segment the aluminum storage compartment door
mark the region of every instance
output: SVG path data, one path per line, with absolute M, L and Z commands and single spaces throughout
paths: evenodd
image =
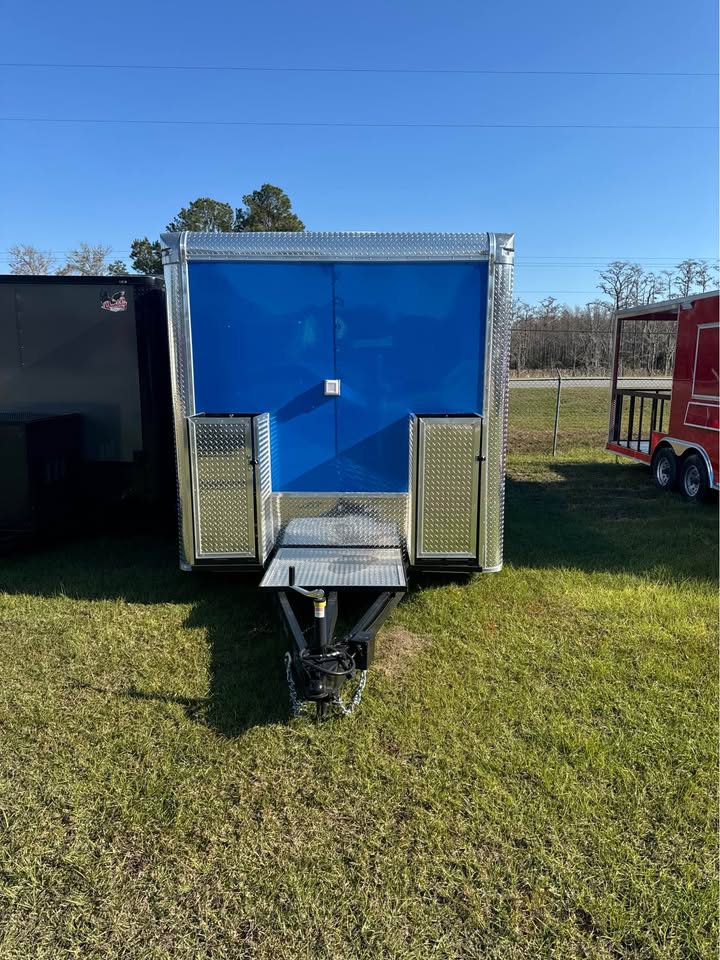
M 195 548 L 196 558 L 256 558 L 254 478 L 252 436 L 252 418 L 205 417 L 199 416 L 188 420 L 189 431 Z
M 461 559 L 476 560 L 478 556 L 478 520 L 481 435 L 481 417 L 438 417 L 418 419 L 416 549 L 417 559 Z

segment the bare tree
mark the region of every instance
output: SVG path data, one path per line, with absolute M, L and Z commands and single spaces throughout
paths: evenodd
M 512 306 L 512 320 L 513 324 L 527 323 L 532 320 L 535 315 L 535 308 L 522 301 L 519 299 L 514 299 Z
M 676 282 L 678 290 L 680 296 L 688 296 L 691 292 L 695 283 L 697 271 L 700 265 L 698 261 L 690 259 L 686 259 L 677 265 Z
M 626 261 L 612 261 L 600 274 L 599 288 L 610 297 L 615 309 L 621 309 L 632 304 L 633 297 L 636 295 L 639 266 Z
M 535 315 L 535 309 L 519 299 L 514 299 L 512 306 L 512 317 L 513 331 L 511 339 L 511 355 L 510 360 L 511 368 L 519 372 L 525 369 L 530 363 L 532 325 Z
M 667 299 L 671 299 L 673 296 L 675 281 L 675 273 L 671 270 L 663 270 L 662 274 L 664 290 L 663 291 L 663 296 Z
M 67 257 L 66 264 L 57 271 L 57 275 L 70 275 L 91 276 L 104 275 L 107 270 L 106 259 L 112 247 L 101 244 L 89 244 L 84 242 L 76 249 L 71 251 Z
M 53 264 L 53 257 L 49 251 L 41 251 L 30 245 L 21 244 L 11 247 L 9 250 L 11 257 L 9 264 L 11 274 L 18 275 L 48 275 Z
M 695 275 L 695 283 L 701 292 L 705 292 L 712 287 L 714 278 L 712 272 L 712 268 L 710 264 L 704 260 L 698 263 Z
M 663 281 L 661 277 L 651 272 L 645 272 L 638 266 L 638 271 L 636 305 L 644 305 L 656 302 L 662 295 Z
M 614 261 L 601 271 L 598 286 L 608 298 L 589 302 L 584 307 L 563 305 L 551 295 L 533 306 L 517 300 L 513 303 L 513 325 L 511 339 L 511 367 L 513 371 L 546 375 L 557 368 L 572 374 L 607 374 L 610 368 L 612 347 L 611 336 L 613 315 L 616 309 L 653 304 L 658 300 L 693 294 L 697 289 L 705 291 L 717 283 L 716 264 L 706 261 L 686 260 L 675 269 L 658 274 L 643 270 L 641 266 L 627 261 Z M 676 325 L 674 321 L 640 319 L 624 326 L 620 352 L 621 368 L 626 375 L 668 375 L 673 368 Z
M 549 296 L 540 301 L 538 308 L 538 316 L 540 320 L 547 322 L 556 317 L 559 305 L 558 300 L 552 296 Z
M 610 357 L 610 344 L 612 325 L 612 311 L 607 304 L 596 300 L 587 304 L 584 310 L 580 311 L 578 317 L 578 323 L 587 330 L 583 345 L 583 359 L 586 369 L 590 372 L 597 372 L 609 367 Z

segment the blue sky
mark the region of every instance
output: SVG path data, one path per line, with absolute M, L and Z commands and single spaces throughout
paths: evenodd
M 593 299 L 598 267 L 612 258 L 633 258 L 660 270 L 687 256 L 716 257 L 718 238 L 717 130 L 262 127 L 0 122 L 0 163 L 0 271 L 7 268 L 7 247 L 22 242 L 61 253 L 83 241 L 111 243 L 114 257 L 125 257 L 134 236 L 156 237 L 181 206 L 201 195 L 240 204 L 242 195 L 268 181 L 284 187 L 309 230 L 514 230 L 517 237 L 516 293 L 531 303 L 550 293 L 572 304 Z M 39 63 L 556 71 L 716 72 L 718 26 L 715 0 L 608 0 L 604 4 L 569 2 L 388 2 L 223 2 L 125 3 L 121 8 L 82 1 L 68 6 L 47 1 L 15 6 L 3 24 L 3 61 Z M 717 125 L 717 77 L 252 72 L 0 67 L 0 117 L 53 118 L 438 123 Z

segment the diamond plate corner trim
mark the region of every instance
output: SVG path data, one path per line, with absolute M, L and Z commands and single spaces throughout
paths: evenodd
M 481 418 L 423 418 L 419 419 L 418 450 L 418 514 L 416 554 L 418 558 L 453 558 L 474 559 L 477 555 L 477 527 L 479 492 L 479 461 L 481 430 Z
M 409 438 L 408 445 L 408 470 L 407 531 L 407 553 L 411 563 L 415 563 L 416 555 L 416 533 L 414 520 L 417 508 L 417 488 L 416 480 L 417 470 L 416 457 L 417 445 L 416 441 L 417 425 L 417 418 L 415 414 L 411 414 L 408 419 Z
M 183 234 L 189 259 L 260 259 L 352 261 L 361 260 L 487 260 L 491 246 L 489 233 L 444 233 L 422 232 L 409 233 L 353 232 L 305 232 L 251 233 L 193 233 Z
M 514 259 L 514 234 L 494 234 L 493 236 L 495 247 L 495 263 L 513 264 Z
M 483 494 L 483 555 L 481 562 L 484 569 L 498 570 L 502 567 L 504 531 L 506 450 L 509 389 L 509 364 L 512 312 L 513 258 L 507 257 L 503 262 L 490 263 L 493 276 L 491 315 L 489 329 L 490 345 L 486 375 L 487 388 L 486 401 Z
M 181 239 L 183 235 L 179 233 L 165 233 L 160 235 L 162 262 L 164 266 L 181 263 Z
M 348 519 L 347 530 L 353 542 L 346 545 L 376 547 L 395 546 L 398 540 L 404 548 L 407 542 L 408 506 L 409 494 L 325 493 L 277 493 L 272 496 L 274 505 L 277 539 L 281 542 L 287 525 L 294 519 L 308 518 L 329 519 Z M 378 543 L 378 533 L 393 530 L 393 536 L 387 541 Z
M 234 557 L 255 558 L 255 526 L 251 428 L 251 418 L 198 418 L 189 420 L 193 483 L 193 497 L 195 521 L 195 554 L 198 558 L 219 557 Z
M 268 414 L 262 414 L 253 418 L 254 428 L 255 458 L 257 462 L 256 485 L 259 556 L 260 562 L 264 564 L 272 551 L 275 544 L 275 521 L 272 497 L 271 449 L 270 436 L 270 418 Z
M 181 262 L 165 265 L 164 272 L 166 298 L 175 450 L 179 551 L 181 568 L 190 569 L 194 554 L 191 483 L 187 418 L 190 413 L 192 364 L 189 348 L 189 316 L 185 294 L 187 288 L 186 267 Z

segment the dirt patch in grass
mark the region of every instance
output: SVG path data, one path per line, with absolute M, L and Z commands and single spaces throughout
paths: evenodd
M 378 636 L 378 653 L 374 665 L 378 672 L 389 679 L 398 679 L 407 673 L 413 663 L 429 646 L 431 641 L 429 637 L 414 633 L 401 626 L 394 626 L 384 629 Z

